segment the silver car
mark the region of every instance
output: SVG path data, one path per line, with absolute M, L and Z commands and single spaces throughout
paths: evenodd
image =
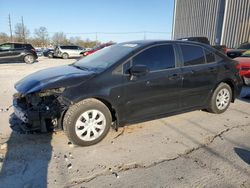
M 71 57 L 78 57 L 82 56 L 81 53 L 85 51 L 85 49 L 79 46 L 73 45 L 58 45 L 60 46 L 56 46 L 54 52 L 54 57 L 60 57 L 64 59 L 67 59 Z

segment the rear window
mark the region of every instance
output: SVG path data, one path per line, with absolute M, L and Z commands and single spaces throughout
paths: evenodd
M 182 53 L 184 62 L 184 66 L 188 66 L 195 65 L 204 64 L 206 62 L 205 59 L 203 48 L 198 46 L 192 45 L 185 45 L 181 44 L 180 46 Z

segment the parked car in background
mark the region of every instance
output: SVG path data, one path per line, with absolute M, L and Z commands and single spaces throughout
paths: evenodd
M 203 43 L 209 45 L 210 45 L 210 42 L 207 37 L 183 37 L 185 38 L 180 38 L 176 40 L 189 41 L 191 41 Z M 214 45 L 211 47 L 213 47 L 223 53 L 226 53 L 227 49 L 228 48 L 224 45 Z
M 5 63 L 12 62 L 24 62 L 28 64 L 30 64 L 34 62 L 38 57 L 37 58 L 37 54 L 34 48 L 31 44 L 15 43 L 5 43 L 0 45 L 0 62 L 7 62 Z
M 51 58 L 55 57 L 54 56 L 54 49 L 49 48 L 43 51 L 43 56 Z
M 99 50 L 112 45 L 115 43 L 104 43 L 106 44 L 102 44 L 97 46 L 92 49 L 81 53 L 83 56 L 87 56 L 94 53 Z
M 79 46 L 73 45 L 59 45 L 55 47 L 54 52 L 54 57 L 61 57 L 59 58 L 67 59 L 71 57 L 81 57 L 81 52 L 84 52 L 85 50 L 85 49 Z
M 41 48 L 35 48 L 35 50 L 37 54 L 37 56 L 40 56 L 38 57 L 43 56 L 43 49 Z
M 226 53 L 228 57 L 233 58 L 235 58 L 241 56 L 245 51 L 250 50 L 250 43 L 248 42 L 244 43 L 242 43 L 238 48 L 234 49 L 228 49 Z
M 37 131 L 46 131 L 57 127 L 63 129 L 71 142 L 78 145 L 87 146 L 100 142 L 107 134 L 112 124 L 116 128 L 125 124 L 150 120 L 192 110 L 206 109 L 211 112 L 219 114 L 224 112 L 240 93 L 242 86 L 242 80 L 236 67 L 238 63 L 230 59 L 210 46 L 201 43 L 185 41 L 149 41 L 145 40 L 116 44 L 96 52 L 71 64 L 43 70 L 32 74 L 24 78 L 15 85 L 17 92 L 14 96 L 14 109 L 16 116 L 27 124 L 20 124 L 24 130 Z
M 246 85 L 250 85 L 250 50 L 249 50 L 245 52 L 241 55 L 241 56 L 234 59 L 235 60 L 239 62 L 240 74 L 242 77 L 244 81 L 245 86 Z

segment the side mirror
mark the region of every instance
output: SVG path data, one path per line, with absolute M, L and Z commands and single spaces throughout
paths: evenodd
M 138 65 L 140 64 L 132 66 L 129 70 L 129 73 L 133 76 L 141 76 L 147 74 L 149 71 L 148 67 L 145 65 Z

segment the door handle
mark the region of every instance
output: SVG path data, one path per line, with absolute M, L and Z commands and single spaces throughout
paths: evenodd
M 180 79 L 180 75 L 178 74 L 174 74 L 168 77 L 170 81 L 171 80 L 175 80 Z
M 209 72 L 216 72 L 216 68 L 214 67 L 210 67 L 209 70 Z

